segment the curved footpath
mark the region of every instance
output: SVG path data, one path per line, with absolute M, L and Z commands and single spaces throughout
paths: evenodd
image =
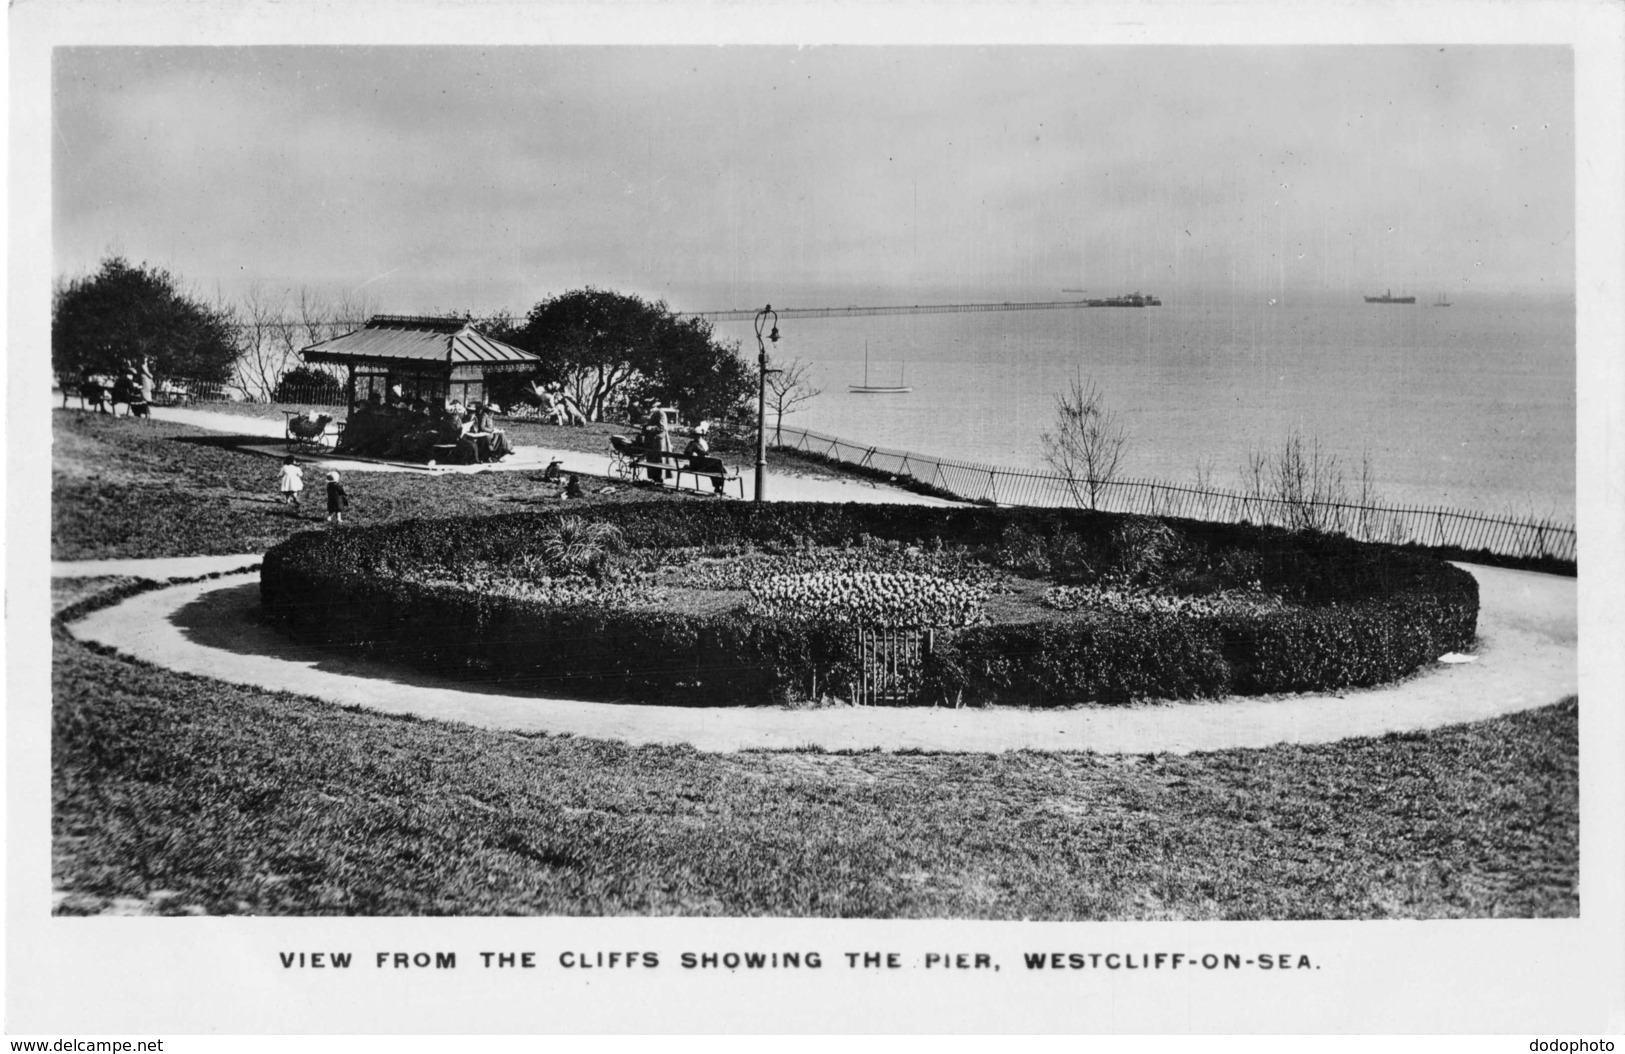
M 1069 710 L 882 708 L 682 708 L 551 699 L 469 690 L 466 684 L 378 666 L 298 645 L 261 622 L 257 578 L 232 576 L 147 592 L 81 619 L 70 627 L 75 636 L 160 666 L 234 683 L 313 696 L 338 704 L 512 731 L 571 734 L 641 743 L 687 743 L 703 750 L 800 747 L 987 752 L 1026 748 L 1120 753 L 1187 752 L 1293 743 L 1316 743 L 1476 720 L 1544 705 L 1578 692 L 1576 579 L 1463 564 L 1481 584 L 1480 646 L 1472 663 L 1434 666 L 1395 686 L 1336 694 Z M 118 561 L 75 565 L 79 574 L 143 574 L 156 578 L 201 572 L 172 569 L 176 561 Z M 252 555 L 218 560 L 257 563 Z

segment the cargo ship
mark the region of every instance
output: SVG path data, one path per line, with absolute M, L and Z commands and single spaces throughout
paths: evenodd
M 1416 304 L 1416 296 L 1396 297 L 1392 296 L 1390 289 L 1380 296 L 1364 296 L 1365 303 L 1393 304 Z

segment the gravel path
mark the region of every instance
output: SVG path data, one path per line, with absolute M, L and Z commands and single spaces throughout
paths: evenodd
M 1480 646 L 1472 663 L 1434 666 L 1395 686 L 1344 693 L 1116 708 L 1078 708 L 1066 710 L 833 708 L 803 711 L 772 707 L 703 709 L 589 702 L 470 691 L 467 686 L 399 669 L 383 668 L 295 644 L 260 621 L 257 578 L 234 576 L 148 592 L 88 616 L 70 627 L 75 636 L 164 667 L 227 681 L 315 696 L 335 703 L 506 730 L 571 734 L 637 743 L 688 743 L 706 751 L 817 746 L 824 748 L 993 752 L 1016 749 L 1087 750 L 1103 753 L 1181 753 L 1292 742 L 1315 743 L 1465 722 L 1545 705 L 1578 691 L 1576 579 L 1467 565 L 1481 586 Z M 109 561 L 120 569 L 96 572 L 165 578 L 185 561 Z

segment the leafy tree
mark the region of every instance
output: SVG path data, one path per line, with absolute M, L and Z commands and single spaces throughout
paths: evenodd
M 54 297 L 52 325 L 52 364 L 58 376 L 74 376 L 82 369 L 103 374 L 138 368 L 145 362 L 155 378 L 182 377 L 215 382 L 229 381 L 238 352 L 229 312 L 202 303 L 181 292 L 174 277 L 164 270 L 144 264 L 136 266 L 117 256 L 104 260 L 98 273 L 73 279 L 59 286 Z
M 689 419 L 719 419 L 753 392 L 751 365 L 740 355 L 737 342 L 724 343 L 715 340 L 710 324 L 701 318 L 679 318 L 662 302 L 649 303 L 636 296 L 590 288 L 565 293 L 536 304 L 519 326 L 488 328 L 489 335 L 541 355 L 544 361 L 534 377 L 540 384 L 562 383 L 590 420 L 603 420 L 606 410 L 624 399 L 650 399 L 678 407 Z
M 697 316 L 680 319 L 668 317 L 659 324 L 648 358 L 640 365 L 641 383 L 633 385 L 642 397 L 664 405 L 677 406 L 687 420 L 721 420 L 739 403 L 749 400 L 755 389 L 755 369 L 740 353 L 739 341 L 720 342 L 714 338 L 711 323 Z
M 1065 481 L 1073 499 L 1079 505 L 1095 509 L 1106 488 L 1117 477 L 1128 442 L 1126 429 L 1114 413 L 1105 404 L 1104 395 L 1095 382 L 1076 378 L 1067 393 L 1057 398 L 1055 426 L 1040 436 L 1045 460 Z

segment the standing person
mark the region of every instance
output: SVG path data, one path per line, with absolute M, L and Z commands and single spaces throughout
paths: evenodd
M 642 434 L 645 461 L 657 464 L 663 464 L 671 450 L 670 438 L 663 414 L 656 411 L 646 416 Z M 647 469 L 648 479 L 663 484 L 667 473 L 662 469 L 652 467 Z
M 280 490 L 284 502 L 292 507 L 296 516 L 300 505 L 300 498 L 304 485 L 302 468 L 291 454 L 284 458 L 280 474 Z
M 343 523 L 342 517 L 349 504 L 346 492 L 336 471 L 332 471 L 327 474 L 326 494 L 328 515 L 327 519 L 329 523 L 339 524 Z

